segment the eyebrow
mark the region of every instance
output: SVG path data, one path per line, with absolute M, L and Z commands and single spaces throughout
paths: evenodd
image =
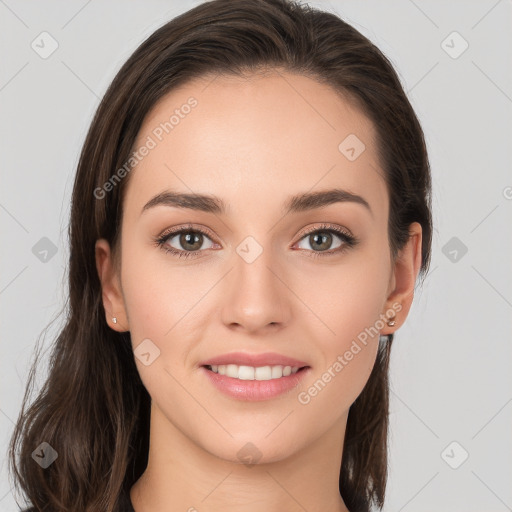
M 301 212 L 315 209 L 338 203 L 352 203 L 359 204 L 365 207 L 373 217 L 373 213 L 369 204 L 363 197 L 345 190 L 336 188 L 322 191 L 301 193 L 290 197 L 285 203 L 283 209 L 284 214 Z M 226 213 L 227 209 L 226 203 L 220 198 L 213 195 L 181 193 L 170 191 L 166 191 L 157 195 L 145 204 L 142 210 L 141 214 L 147 210 L 157 206 L 165 206 L 196 210 L 209 213 L 220 214 Z

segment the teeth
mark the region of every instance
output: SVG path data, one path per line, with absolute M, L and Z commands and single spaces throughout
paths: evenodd
M 233 364 L 229 364 L 227 365 L 226 366 L 226 371 L 225 375 L 229 377 L 238 378 L 239 370 L 237 366 Z
M 259 367 L 255 368 L 255 380 L 270 380 L 272 377 L 272 368 L 269 366 L 265 366 L 263 367 Z
M 255 380 L 264 381 L 288 376 L 297 373 L 299 367 L 284 366 L 280 365 L 270 366 L 256 367 L 231 364 L 226 365 L 211 365 L 209 367 L 213 372 L 242 380 Z

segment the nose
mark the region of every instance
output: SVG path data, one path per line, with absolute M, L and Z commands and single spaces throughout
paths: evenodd
M 222 309 L 221 316 L 223 322 L 228 328 L 251 333 L 260 333 L 270 330 L 276 330 L 281 329 L 288 324 L 291 316 L 291 306 L 290 302 L 292 294 L 286 284 L 286 273 L 282 265 L 278 264 L 272 256 L 272 251 L 264 249 L 258 257 L 253 261 L 244 258 L 243 252 L 233 254 L 234 267 L 227 277 L 224 284 Z

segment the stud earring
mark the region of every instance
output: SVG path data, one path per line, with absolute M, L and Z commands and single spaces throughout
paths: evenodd
M 117 324 L 117 318 L 115 317 L 113 317 L 112 320 L 113 323 L 116 324 Z
M 396 322 L 395 321 L 394 316 L 393 318 L 387 321 L 387 325 L 390 326 L 394 326 Z

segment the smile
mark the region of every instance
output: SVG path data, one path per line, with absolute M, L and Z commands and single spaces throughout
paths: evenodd
M 279 365 L 254 367 L 250 366 L 231 364 L 225 365 L 207 365 L 206 368 L 215 373 L 240 380 L 250 380 L 265 381 L 279 379 L 297 373 L 300 368 L 296 367 Z

